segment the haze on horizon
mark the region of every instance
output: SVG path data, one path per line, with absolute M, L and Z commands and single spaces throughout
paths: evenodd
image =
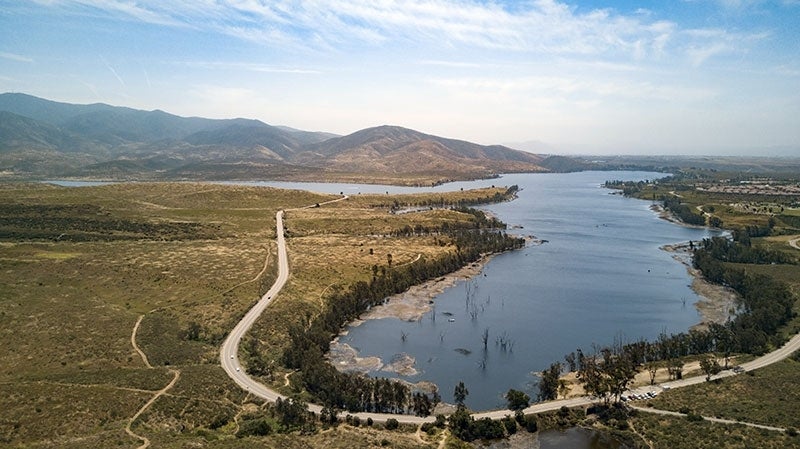
M 242 0 L 194 1 L 36 0 L 28 2 L 0 0 L 0 92 L 21 92 L 67 103 L 105 103 L 149 110 L 160 109 L 179 115 L 218 118 L 246 117 L 301 129 L 346 134 L 368 127 L 391 123 L 428 133 L 486 144 L 502 143 L 537 152 L 569 154 L 800 155 L 800 0 L 740 0 L 610 1 L 502 0 L 270 1 Z

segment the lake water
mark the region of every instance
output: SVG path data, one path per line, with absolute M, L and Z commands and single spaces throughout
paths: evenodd
M 395 376 L 412 382 L 431 381 L 438 385 L 444 401 L 451 401 L 455 384 L 464 381 L 470 393 L 466 402 L 471 409 L 482 410 L 505 407 L 504 394 L 509 388 L 521 389 L 536 398 L 538 378 L 536 374 L 578 347 L 590 352 L 593 344 L 606 345 L 617 339 L 632 341 L 641 338 L 654 339 L 661 332 L 683 332 L 701 320 L 693 304 L 699 299 L 689 286 L 692 280 L 685 268 L 660 246 L 718 235 L 718 231 L 680 226 L 659 218 L 647 201 L 625 198 L 601 187 L 605 180 L 620 179 L 627 180 L 650 179 L 664 175 L 644 172 L 586 172 L 567 174 L 533 174 L 507 175 L 488 184 L 506 185 L 517 184 L 522 189 L 517 200 L 484 207 L 514 228 L 511 232 L 534 236 L 548 243 L 494 256 L 477 277 L 457 284 L 436 298 L 434 309 L 419 321 L 407 322 L 392 318 L 367 321 L 352 328 L 339 340 L 358 350 L 361 357 L 378 356 L 386 363 L 406 353 L 416 360 L 417 375 L 401 376 L 381 371 L 370 374 L 378 376 Z M 488 346 L 483 348 L 482 333 L 489 329 Z

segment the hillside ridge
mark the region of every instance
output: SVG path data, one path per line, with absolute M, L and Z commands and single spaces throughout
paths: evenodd
M 211 119 L 199 117 L 183 117 L 159 110 L 146 111 L 100 103 L 81 105 L 52 101 L 21 93 L 0 93 L 0 173 L 10 179 L 33 179 L 51 176 L 118 179 L 204 179 L 208 178 L 312 180 L 363 179 L 415 179 L 420 182 L 442 182 L 450 180 L 492 177 L 501 173 L 549 171 L 541 165 L 544 157 L 499 145 L 482 145 L 462 140 L 437 136 L 395 125 L 384 125 L 360 130 L 345 136 L 270 125 L 259 120 L 239 118 L 229 119 Z

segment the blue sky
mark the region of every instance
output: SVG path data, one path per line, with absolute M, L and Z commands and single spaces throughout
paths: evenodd
M 560 153 L 767 154 L 800 155 L 800 0 L 662 0 L 658 1 L 454 0 L 320 0 L 308 1 L 218 0 L 76 0 L 0 0 L 0 92 L 21 92 L 75 104 L 100 102 L 149 110 L 158 109 L 181 115 L 221 118 L 246 117 L 297 128 L 345 134 L 374 125 L 395 124 L 434 134 L 487 144 L 529 142 L 539 151 Z

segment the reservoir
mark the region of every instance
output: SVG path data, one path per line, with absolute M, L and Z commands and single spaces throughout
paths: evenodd
M 659 217 L 648 201 L 626 198 L 600 186 L 607 180 L 641 180 L 658 178 L 664 174 L 641 172 L 583 172 L 567 174 L 531 174 L 507 175 L 499 179 L 464 184 L 464 188 L 482 185 L 518 185 L 521 190 L 516 200 L 482 207 L 508 224 L 511 232 L 545 242 L 494 256 L 476 277 L 458 283 L 435 298 L 432 310 L 417 321 L 404 321 L 394 318 L 377 319 L 350 326 L 338 342 L 354 348 L 360 357 L 378 357 L 386 364 L 398 359 L 414 360 L 413 371 L 403 375 L 381 370 L 368 373 L 374 376 L 401 378 L 410 382 L 430 381 L 438 385 L 444 402 L 452 402 L 453 387 L 462 380 L 470 391 L 465 404 L 476 411 L 505 407 L 504 393 L 510 388 L 521 389 L 535 399 L 539 372 L 578 348 L 590 354 L 592 346 L 657 338 L 660 332 L 682 333 L 701 320 L 694 305 L 699 297 L 689 288 L 692 280 L 683 265 L 661 246 L 720 235 L 720 231 L 676 225 Z M 437 189 L 453 190 L 462 186 L 444 185 Z M 483 333 L 489 334 L 484 348 Z

